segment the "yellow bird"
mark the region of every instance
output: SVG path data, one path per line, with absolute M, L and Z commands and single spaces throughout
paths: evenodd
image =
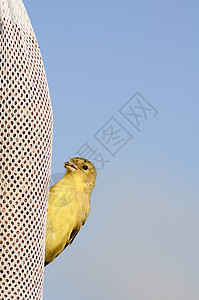
M 71 244 L 79 231 L 84 224 L 90 212 L 90 197 L 96 181 L 97 173 L 96 169 L 90 161 L 84 158 L 74 157 L 70 161 L 65 163 L 64 166 L 67 170 L 63 178 L 52 186 L 49 191 L 49 196 L 46 228 L 45 249 L 45 266 L 54 260 L 67 246 Z

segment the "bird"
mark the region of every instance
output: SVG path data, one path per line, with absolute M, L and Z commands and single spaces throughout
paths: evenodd
M 97 172 L 93 164 L 87 159 L 79 157 L 75 157 L 64 163 L 66 170 L 64 177 L 49 189 L 49 195 L 46 226 L 45 247 L 45 266 L 54 260 L 66 247 L 72 243 L 89 215 L 90 209 L 90 197 L 96 182 Z

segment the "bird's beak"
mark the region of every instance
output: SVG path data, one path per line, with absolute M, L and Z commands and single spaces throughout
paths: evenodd
M 75 163 L 70 161 L 69 162 L 65 162 L 64 165 L 64 167 L 68 170 L 72 170 L 70 171 L 75 172 L 75 170 L 79 170 L 78 169 Z

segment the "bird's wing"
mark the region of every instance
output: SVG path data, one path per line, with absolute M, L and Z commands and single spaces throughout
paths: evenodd
M 76 236 L 80 230 L 82 226 L 81 226 L 79 227 L 78 227 L 74 229 L 73 230 L 71 233 L 70 237 L 66 244 L 65 244 L 64 248 L 61 252 L 56 255 L 56 257 L 59 256 L 60 253 L 69 245 L 71 245 Z M 50 263 L 45 261 L 44 263 L 44 267 L 48 265 Z M 83 225 L 85 222 L 82 224 Z
M 79 225 L 79 226 L 73 229 L 70 235 L 70 237 L 65 246 L 64 245 L 64 249 L 69 245 L 71 245 L 78 233 L 82 227 L 85 223 L 86 219 L 80 224 Z
M 64 250 L 69 244 L 70 246 L 78 233 L 80 231 L 81 227 L 77 227 L 76 229 L 75 227 L 71 233 L 70 237 L 66 244 L 65 243 Z

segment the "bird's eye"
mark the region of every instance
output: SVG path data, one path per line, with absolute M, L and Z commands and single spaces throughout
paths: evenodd
M 87 170 L 88 168 L 87 164 L 86 166 L 85 164 L 83 167 L 84 170 Z

